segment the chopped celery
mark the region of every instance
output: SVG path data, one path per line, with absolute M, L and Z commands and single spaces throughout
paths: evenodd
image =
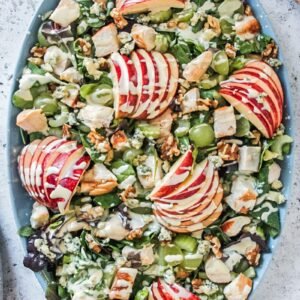
M 177 127 L 174 132 L 177 137 L 182 137 L 188 134 L 190 127 L 190 121 L 188 120 L 178 120 L 177 123 Z
M 193 16 L 194 14 L 194 13 L 193 9 L 186 9 L 188 10 L 183 10 L 179 12 L 174 14 L 173 19 L 174 21 L 179 23 L 180 22 L 189 22 Z
M 229 61 L 226 53 L 224 52 L 226 51 L 219 51 L 213 55 L 212 67 L 215 71 L 216 72 L 221 75 L 227 75 L 229 72 Z
M 174 244 L 183 250 L 190 252 L 194 252 L 196 249 L 198 244 L 196 239 L 188 235 L 183 234 L 178 234 L 174 240 Z
M 256 277 L 256 272 L 254 267 L 250 267 L 245 271 L 244 270 L 243 274 L 248 277 L 253 279 L 254 278 Z
M 123 160 L 128 163 L 132 164 L 134 159 L 138 156 L 144 153 L 143 152 L 141 149 L 137 149 L 129 148 L 131 149 L 127 149 L 124 153 L 123 156 Z
M 187 253 L 184 255 L 184 259 L 181 265 L 183 268 L 189 271 L 193 271 L 198 269 L 198 268 L 201 264 L 203 260 L 203 255 L 202 255 L 198 253 Z
M 151 22 L 156 24 L 165 22 L 169 20 L 172 16 L 172 10 L 170 9 L 166 10 L 153 13 L 151 13 L 148 15 L 150 19 Z
M 238 13 L 243 14 L 244 10 L 244 8 L 243 4 L 241 0 L 225 0 L 218 8 L 219 15 L 222 17 L 223 16 L 227 16 L 231 17 L 235 14 Z
M 139 123 L 137 124 L 137 128 L 139 128 L 145 137 L 149 138 L 156 139 L 160 137 L 160 127 L 158 126 L 148 124 L 143 122 L 144 123 Z
M 159 261 L 160 265 L 164 265 L 175 266 L 181 264 L 183 260 L 183 254 L 180 248 L 175 245 L 169 244 L 168 245 L 162 246 L 160 247 L 159 252 Z
M 243 137 L 248 135 L 250 131 L 250 125 L 249 121 L 245 118 L 241 116 L 238 116 L 236 126 L 237 124 L 237 129 L 235 135 L 235 136 L 239 137 Z
M 147 300 L 149 296 L 149 290 L 146 288 L 141 289 L 143 290 L 137 291 L 139 292 L 135 295 L 134 300 Z
M 271 145 L 271 151 L 277 153 L 278 155 L 278 159 L 283 159 L 283 155 L 286 154 L 286 145 L 290 146 L 289 145 L 293 142 L 293 140 L 290 136 L 286 135 L 282 135 L 280 136 L 276 136 Z

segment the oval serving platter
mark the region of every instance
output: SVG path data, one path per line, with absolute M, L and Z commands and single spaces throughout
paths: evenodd
M 19 110 L 11 105 L 10 106 L 8 117 L 8 125 L 7 138 L 8 142 L 7 153 L 8 170 L 10 190 L 10 199 L 17 229 L 29 223 L 29 219 L 32 206 L 32 200 L 23 188 L 18 175 L 17 166 L 17 157 L 23 145 L 21 138 L 19 129 L 15 125 L 15 121 Z M 54 9 L 59 1 L 57 0 L 43 0 L 34 15 L 22 45 L 18 60 L 17 61 L 10 92 L 7 101 L 11 102 L 12 96 L 18 85 L 18 80 L 21 76 L 29 51 L 36 41 L 36 33 L 41 23 L 41 16 L 45 13 Z M 287 134 L 294 136 L 295 128 L 295 121 L 290 117 L 294 105 L 289 88 L 288 77 L 285 66 L 283 65 L 278 72 L 280 78 L 283 85 L 285 97 L 285 107 L 283 120 Z M 256 17 L 262 26 L 262 31 L 266 34 L 272 36 L 276 41 L 276 36 L 272 28 L 272 26 L 267 14 L 258 0 L 248 0 L 247 2 L 250 4 Z M 284 166 L 282 172 L 282 180 L 285 187 L 283 193 L 288 200 L 291 195 L 291 187 L 293 172 L 294 144 L 291 153 L 284 162 Z M 275 239 L 270 239 L 269 243 L 270 253 L 263 254 L 263 259 L 257 271 L 257 276 L 254 282 L 252 295 L 265 273 L 272 258 L 273 252 L 280 237 Z M 45 289 L 47 272 L 36 273 L 37 278 L 43 289 Z M 287 205 L 280 206 L 280 214 L 281 224 L 283 226 L 286 212 Z M 22 238 L 22 244 L 25 252 L 26 250 L 26 241 Z M 279 59 L 284 63 L 284 59 L 280 53 Z

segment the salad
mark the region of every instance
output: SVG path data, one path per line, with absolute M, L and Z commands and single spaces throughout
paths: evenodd
M 292 138 L 286 134 L 283 123 L 284 93 L 276 71 L 282 64 L 278 57 L 278 48 L 273 38 L 264 34 L 247 1 L 235 0 L 61 0 L 56 8 L 43 16 L 35 44 L 31 50 L 12 103 L 21 110 L 16 119 L 24 144 L 18 159 L 18 169 L 22 184 L 34 201 L 29 225 L 21 228 L 19 234 L 27 239 L 27 253 L 23 264 L 35 272 L 44 272 L 48 282 L 46 299 L 95 300 L 99 299 L 170 300 L 241 300 L 248 299 L 263 253 L 269 251 L 267 241 L 280 233 L 279 206 L 285 202 L 280 179 L 282 162 L 291 149 Z

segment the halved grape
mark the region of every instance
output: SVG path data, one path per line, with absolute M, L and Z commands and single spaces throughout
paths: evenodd
M 191 128 L 189 132 L 189 136 L 190 140 L 194 142 L 195 146 L 202 148 L 210 145 L 214 143 L 215 137 L 213 128 L 208 124 L 207 124 L 203 123 L 205 124 L 200 124 L 195 126 Z

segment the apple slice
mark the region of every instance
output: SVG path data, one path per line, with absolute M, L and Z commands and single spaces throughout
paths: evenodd
M 264 115 L 262 115 L 260 110 L 258 110 L 256 106 L 248 99 L 243 95 L 231 89 L 225 88 L 221 88 L 219 91 L 220 95 L 224 98 L 237 110 L 242 114 L 267 138 L 271 138 L 273 133 L 273 124 L 271 125 Z
M 179 74 L 179 70 L 177 62 L 174 56 L 170 54 L 167 53 L 163 55 L 166 59 L 169 67 L 169 71 L 170 75 L 168 88 L 167 89 L 168 93 L 167 96 L 165 96 L 160 104 L 160 106 L 154 111 L 156 112 L 151 113 L 148 118 L 152 119 L 158 116 L 164 112 L 168 107 L 174 98 L 175 95 L 177 91 L 178 86 Z
M 194 161 L 192 149 L 189 149 L 186 153 L 179 158 L 172 166 L 169 171 L 162 180 L 162 181 L 158 183 L 149 196 L 151 200 L 158 199 L 167 195 L 172 191 L 176 189 L 187 179 L 191 172 Z
M 252 68 L 258 70 L 260 70 L 266 75 L 270 78 L 271 78 L 277 87 L 279 93 L 282 99 L 284 99 L 284 95 L 282 85 L 278 76 L 272 67 L 267 64 L 267 63 L 260 61 L 252 61 L 246 64 L 247 69 L 248 68 Z
M 167 62 L 165 58 L 161 53 L 156 51 L 152 51 L 150 54 L 156 70 L 157 72 L 157 78 L 155 88 L 155 92 L 153 96 L 152 101 L 149 106 L 147 110 L 148 119 L 152 119 L 155 112 L 160 106 L 161 102 L 162 102 L 167 98 L 168 94 L 168 90 L 170 75 L 170 70 Z
M 61 145 L 66 142 L 66 141 L 67 140 L 55 138 L 57 139 L 55 140 L 48 145 L 47 146 L 41 154 L 38 159 L 37 164 L 35 175 L 36 189 L 36 191 L 38 195 L 38 197 L 41 201 L 40 203 L 44 205 L 48 206 L 48 201 L 46 197 L 44 188 L 43 184 L 44 166 L 44 162 L 48 155 Z
M 118 11 L 122 14 L 135 14 L 150 11 L 157 11 L 157 10 L 161 11 L 166 10 L 170 8 L 184 8 L 185 2 L 185 0 L 162 0 L 164 1 L 158 0 L 117 0 L 116 3 L 116 7 Z
M 174 283 L 170 285 L 161 279 L 158 279 L 158 288 L 161 292 L 163 295 L 167 295 L 168 299 L 173 300 L 200 300 L 200 298 L 187 290 L 181 286 L 175 283 Z
M 72 198 L 83 174 L 88 167 L 90 163 L 91 159 L 90 159 L 89 155 L 85 154 L 85 150 L 84 147 L 79 147 L 69 158 L 66 162 L 61 172 L 56 186 L 49 196 L 49 199 L 55 203 L 57 208 L 59 209 L 60 213 L 64 214 L 68 209 Z
M 239 83 L 233 82 L 229 81 L 221 83 L 220 86 L 224 88 L 232 89 L 234 92 L 238 92 L 242 95 L 258 109 L 267 119 L 273 126 L 273 131 L 275 131 L 277 127 L 278 122 L 281 123 L 279 120 L 281 120 L 281 115 L 280 111 L 278 111 L 270 97 L 266 93 L 263 98 L 258 98 L 265 92 L 258 85 L 250 83 Z
M 38 202 L 42 202 L 42 198 L 39 197 L 39 195 L 37 187 L 36 177 L 39 158 L 45 150 L 48 145 L 57 140 L 57 137 L 51 136 L 49 136 L 42 140 L 38 145 L 38 146 L 35 151 L 31 161 L 30 170 L 30 186 Z
M 31 196 L 34 198 L 36 196 L 34 192 L 31 188 L 30 181 L 30 170 L 32 158 L 33 157 L 36 150 L 41 141 L 39 138 L 38 140 L 34 140 L 33 142 L 29 144 L 27 148 L 24 156 L 23 167 L 24 168 L 23 171 L 24 176 L 25 184 L 30 195 Z
M 76 141 L 67 141 L 67 142 L 58 147 L 57 149 L 49 154 L 50 158 L 48 160 L 47 164 L 44 169 L 43 180 L 43 186 L 46 194 L 46 198 L 51 199 L 50 195 L 57 185 L 59 181 L 68 171 L 70 164 L 67 165 L 67 161 L 71 160 L 74 164 L 82 155 L 82 146 L 78 147 Z M 57 207 L 54 204 L 53 208 Z
M 155 85 L 157 80 L 158 83 L 158 74 L 156 70 L 151 57 L 149 53 L 143 49 L 139 49 L 135 51 L 135 52 L 140 63 L 141 67 L 141 74 L 137 70 L 138 77 L 142 76 L 142 80 L 143 84 L 141 96 L 138 101 L 138 104 L 134 112 L 131 116 L 131 118 L 140 119 L 147 119 L 147 109 L 150 105 L 155 91 Z M 131 60 L 135 63 L 134 59 Z M 138 80 L 139 83 L 141 80 Z
M 181 226 L 181 222 L 178 220 L 169 220 L 169 223 L 163 218 L 156 214 L 157 219 L 160 223 L 171 231 L 178 233 L 187 233 L 194 232 L 202 230 L 207 227 L 214 223 L 220 216 L 222 212 L 223 208 L 222 204 L 220 204 L 218 208 L 215 211 L 215 212 L 202 222 L 187 226 Z
M 277 86 L 272 79 L 272 78 L 267 75 L 262 71 L 258 69 L 251 68 L 246 67 L 242 69 L 234 72 L 234 74 L 229 78 L 234 78 L 238 80 L 243 80 L 243 82 L 254 82 L 252 83 L 262 82 L 267 86 L 266 88 L 267 90 L 272 92 L 278 100 L 280 104 L 281 108 L 283 104 L 283 99 Z
M 160 288 L 159 290 L 158 282 L 154 282 L 151 286 L 151 293 L 154 300 L 165 300 L 167 299 L 165 295 L 164 294 Z
M 202 187 L 203 183 L 211 182 L 213 179 L 214 172 L 214 168 L 213 164 L 206 159 L 199 164 L 197 164 L 192 172 L 190 177 L 184 182 L 173 192 L 162 199 L 162 201 L 176 201 L 188 198 L 194 195 Z
M 188 212 L 195 211 L 195 209 L 200 210 L 205 208 L 209 204 L 216 193 L 219 185 L 219 176 L 216 170 L 212 180 L 205 180 L 202 188 L 198 190 L 192 197 L 186 198 L 176 202 L 177 203 L 171 202 L 168 205 L 159 203 L 158 201 L 155 202 L 156 206 L 159 210 L 163 211 L 166 216 L 166 214 L 175 215 L 186 215 Z

